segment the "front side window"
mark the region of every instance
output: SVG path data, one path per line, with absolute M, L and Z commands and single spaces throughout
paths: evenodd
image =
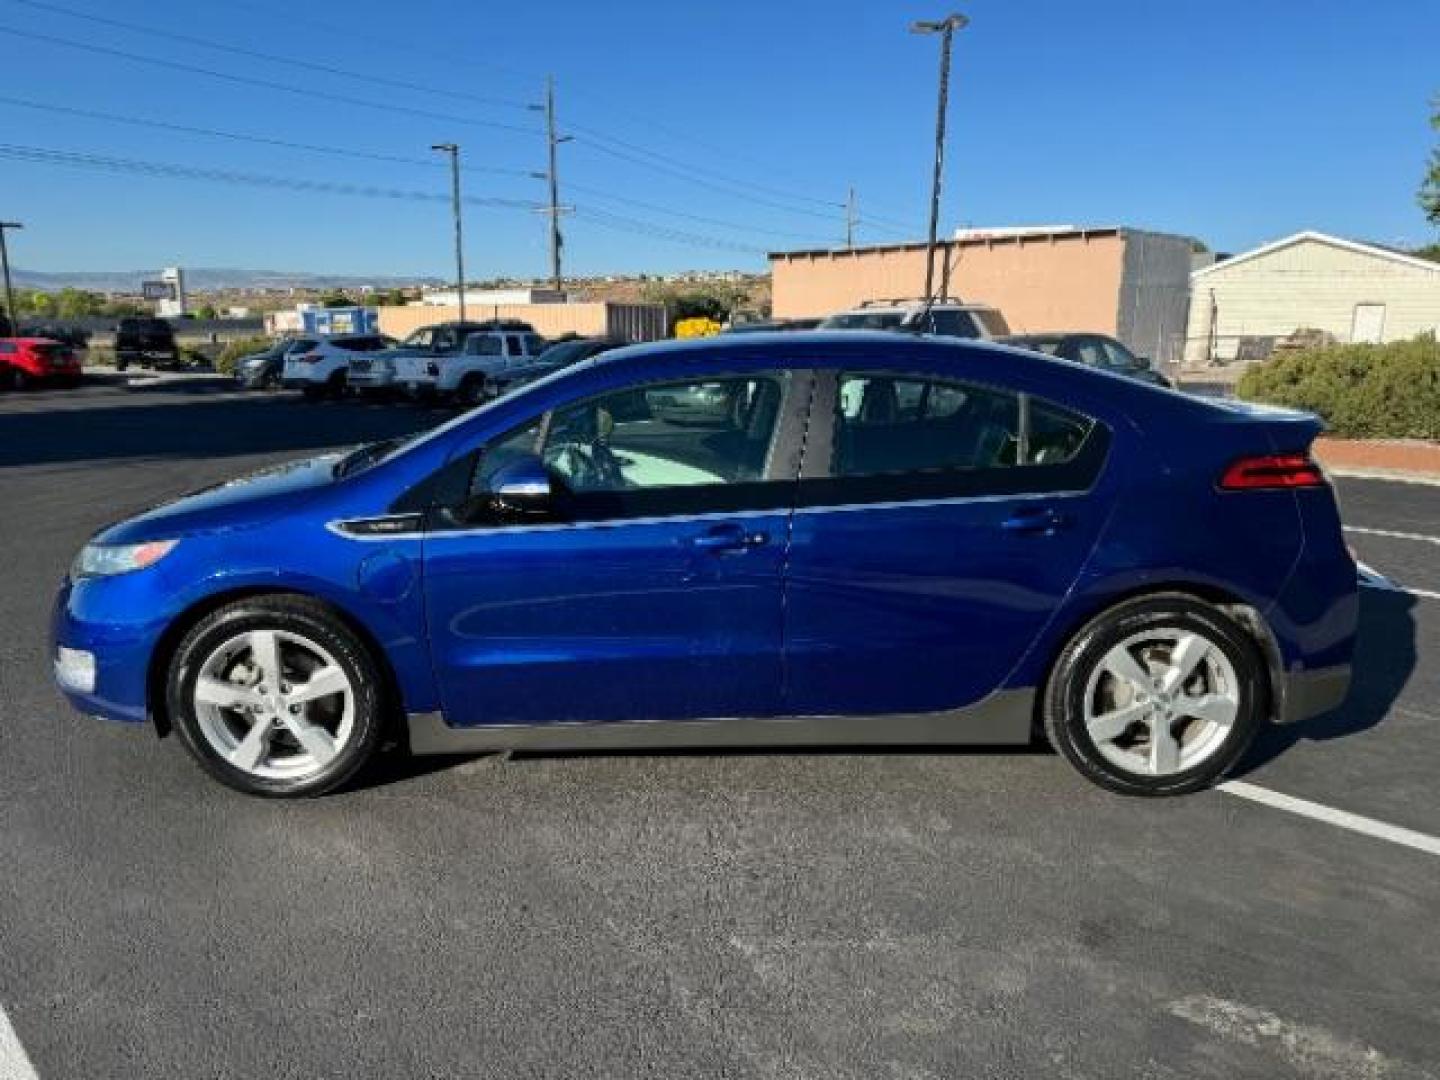
M 763 479 L 778 419 L 783 387 L 779 377 L 736 377 L 665 384 L 607 394 L 555 412 L 541 453 L 545 462 L 575 492 L 615 492 L 751 482 Z
M 717 377 L 635 387 L 592 397 L 527 421 L 459 460 L 466 465 L 458 490 L 453 487 L 453 463 L 404 498 L 406 505 L 456 506 L 466 491 L 470 501 L 492 489 L 497 472 L 527 455 L 538 456 L 550 474 L 554 495 L 550 521 L 561 524 L 774 509 L 789 506 L 794 495 L 795 461 L 779 464 L 774 448 L 781 436 L 781 408 L 790 376 L 770 374 Z M 482 516 L 469 522 L 471 528 L 515 524 L 507 518 Z
M 1140 366 L 1135 356 L 1119 342 L 1106 340 L 1100 341 L 1105 357 L 1105 366 L 1113 370 L 1131 372 Z
M 856 373 L 840 376 L 831 468 L 834 478 L 995 469 L 1068 462 L 1076 456 L 1094 425 L 1092 421 L 1053 404 L 1009 390 L 919 377 Z

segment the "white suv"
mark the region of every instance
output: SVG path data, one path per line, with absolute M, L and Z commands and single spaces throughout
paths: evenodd
M 491 395 L 490 378 L 503 371 L 531 363 L 546 347 L 545 339 L 532 331 L 510 330 L 469 332 L 458 352 L 445 355 L 400 355 L 393 359 L 393 382 L 412 396 L 455 396 L 464 406 L 478 405 Z
M 922 299 L 888 299 L 866 301 L 856 308 L 831 315 L 820 322 L 817 330 L 888 330 L 971 339 L 991 340 L 1009 333 L 1009 327 L 1000 311 L 991 305 L 964 303 L 956 300 L 939 300 L 929 305 Z
M 383 350 L 395 345 L 394 340 L 379 334 L 343 334 L 316 338 L 309 350 L 292 350 L 286 354 L 281 384 L 288 389 L 301 389 L 307 398 L 312 400 L 326 395 L 340 397 L 346 390 L 349 365 L 355 355 Z

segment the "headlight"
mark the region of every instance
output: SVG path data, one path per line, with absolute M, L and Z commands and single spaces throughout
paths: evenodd
M 72 568 L 72 577 L 107 576 L 143 569 L 159 561 L 177 545 L 178 540 L 164 540 L 128 545 L 87 544 L 78 555 Z

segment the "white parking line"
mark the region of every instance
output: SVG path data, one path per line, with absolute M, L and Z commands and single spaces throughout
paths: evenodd
M 13 1026 L 3 1008 L 0 1006 L 0 1080 L 38 1080 L 38 1076 L 15 1032 Z
M 1440 592 L 1402 586 L 1378 571 L 1363 562 L 1357 562 L 1359 573 L 1360 585 L 1383 590 L 1403 593 L 1431 600 L 1440 600 Z
M 1346 532 L 1390 538 L 1424 542 L 1440 545 L 1440 537 L 1417 533 L 1346 525 L 1342 527 Z
M 1275 792 L 1241 781 L 1228 781 L 1218 785 L 1218 790 L 1275 808 L 1434 855 L 1440 856 L 1440 838 L 1329 807 L 1321 804 Z

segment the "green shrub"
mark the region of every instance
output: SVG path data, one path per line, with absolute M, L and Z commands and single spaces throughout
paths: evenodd
M 1251 368 L 1240 379 L 1235 390 L 1240 398 L 1311 410 L 1323 417 L 1333 435 L 1358 438 L 1401 438 L 1440 439 L 1440 344 L 1433 335 L 1424 335 L 1410 340 L 1379 345 L 1358 344 L 1324 347 L 1283 353 Z
M 214 362 L 216 372 L 231 376 L 239 359 L 263 351 L 272 345 L 271 339 L 259 336 L 231 341 L 223 347 Z

